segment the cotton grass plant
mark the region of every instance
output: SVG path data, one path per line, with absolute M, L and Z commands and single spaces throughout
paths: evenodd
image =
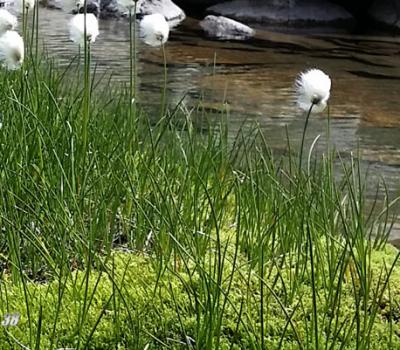
M 26 12 L 33 10 L 36 4 L 36 0 L 16 0 L 15 2 L 14 0 L 14 5 L 18 12 L 23 13 L 24 11 L 28 11 Z
M 130 99 L 129 117 L 131 121 L 132 127 L 132 133 L 131 138 L 133 143 L 134 131 L 136 127 L 136 121 L 134 115 L 136 111 L 137 97 L 136 91 L 137 87 L 137 74 L 136 43 L 136 26 L 137 4 L 137 0 L 117 0 L 118 4 L 123 10 L 128 11 L 129 19 L 129 60 L 130 64 L 129 79 L 129 101 Z
M 327 105 L 330 96 L 331 82 L 330 77 L 322 71 L 318 69 L 310 69 L 300 73 L 295 82 L 296 95 L 299 108 L 303 111 L 307 113 L 306 116 L 300 149 L 299 164 L 299 168 L 301 168 L 303 153 L 305 136 L 307 129 L 309 118 L 312 113 L 320 113 L 324 111 Z
M 366 211 L 366 185 L 356 157 L 349 155 L 349 161 L 339 159 L 342 176 L 338 176 L 334 152 L 319 157 L 309 152 L 308 172 L 297 166 L 297 157 L 278 157 L 268 143 L 262 130 L 255 125 L 232 132 L 226 122 L 197 125 L 194 121 L 205 113 L 200 106 L 190 111 L 179 105 L 158 121 L 143 112 L 136 114 L 135 143 L 130 143 L 131 121 L 125 116 L 132 105 L 125 90 L 117 88 L 108 80 L 88 88 L 89 54 L 92 37 L 87 24 L 76 42 L 86 44 L 84 93 L 74 64 L 62 70 L 49 58 L 27 63 L 24 80 L 0 69 L 1 106 L 3 127 L 0 131 L 0 191 L 2 199 L 0 209 L 2 282 L 0 286 L 0 314 L 20 312 L 18 327 L 1 327 L 0 342 L 3 349 L 119 348 L 124 349 L 350 349 L 399 348 L 399 290 L 398 251 L 386 245 L 393 207 L 397 202 L 385 193 Z M 83 127 L 87 135 L 87 147 L 83 147 Z M 318 101 L 309 98 L 309 112 Z M 306 96 L 314 96 L 314 84 Z M 132 157 L 128 162 L 125 156 L 129 151 Z
M 28 16 L 33 12 L 33 21 L 31 46 L 33 46 L 33 37 L 34 33 L 38 33 L 38 29 L 37 25 L 38 23 L 38 19 L 37 0 L 15 0 L 14 3 L 14 10 L 22 16 L 22 35 L 25 43 L 29 42 L 28 37 Z M 35 10 L 36 7 L 36 12 Z
M 0 9 L 0 34 L 2 34 L 7 31 L 11 30 L 15 30 L 18 24 L 17 17 L 13 15 L 8 11 L 4 9 Z
M 316 113 L 320 113 L 324 111 L 327 105 L 330 96 L 331 82 L 330 77 L 322 71 L 318 69 L 309 69 L 299 74 L 298 78 L 296 80 L 295 84 L 297 95 L 297 103 L 300 109 L 306 112 Z
M 69 32 L 71 41 L 79 45 L 83 46 L 87 43 L 94 43 L 99 33 L 98 21 L 96 17 L 90 13 L 85 14 L 77 14 L 70 20 L 69 25 Z
M 75 14 L 69 23 L 69 29 L 70 39 L 79 46 L 79 50 L 83 46 L 84 62 L 84 86 L 83 91 L 84 97 L 82 115 L 81 138 L 81 157 L 80 159 L 82 171 L 85 171 L 88 149 L 88 125 L 90 117 L 91 95 L 92 86 L 91 83 L 91 45 L 95 42 L 97 37 L 99 34 L 99 27 L 97 18 L 92 14 L 86 12 L 87 6 L 86 0 L 84 1 L 84 14 Z M 83 174 L 80 180 L 83 181 Z
M 159 13 L 144 16 L 140 22 L 140 37 L 144 43 L 152 47 L 161 47 L 163 55 L 164 67 L 164 86 L 162 91 L 161 104 L 161 117 L 164 115 L 166 106 L 167 80 L 167 61 L 165 49 L 165 45 L 168 40 L 170 28 L 168 23 L 163 15 Z
M 24 42 L 22 38 L 16 31 L 9 30 L 0 35 L 0 59 L 2 66 L 9 70 L 15 70 L 21 67 L 24 60 Z
M 155 47 L 161 47 L 167 42 L 169 35 L 169 26 L 165 18 L 162 14 L 157 13 L 153 14 L 144 16 L 140 22 L 140 37 L 147 45 Z

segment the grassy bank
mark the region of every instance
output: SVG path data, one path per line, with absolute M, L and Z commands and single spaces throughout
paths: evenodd
M 264 333 L 264 349 L 313 349 L 312 336 L 313 288 L 318 291 L 318 323 L 321 328 L 319 348 L 344 349 L 367 348 L 398 348 L 400 344 L 398 337 L 399 327 L 396 321 L 399 316 L 399 310 L 395 303 L 400 296 L 399 282 L 400 274 L 396 271 L 381 298 L 374 295 L 375 291 L 379 294 L 384 288 L 380 279 L 380 270 L 384 264 L 390 265 L 396 257 L 397 251 L 389 247 L 371 254 L 371 288 L 374 292 L 368 297 L 368 309 L 357 309 L 355 299 L 356 291 L 350 275 L 334 290 L 328 291 L 321 278 L 313 287 L 310 280 L 310 266 L 297 281 L 296 293 L 290 297 L 294 268 L 286 263 L 269 271 L 262 279 L 266 291 L 261 294 L 260 286 L 261 277 L 243 256 L 234 257 L 234 244 L 230 244 L 226 253 L 221 281 L 217 282 L 213 253 L 209 252 L 201 263 L 189 258 L 177 266 L 169 265 L 160 276 L 152 257 L 129 253 L 114 252 L 101 268 L 95 269 L 87 277 L 87 271 L 80 270 L 58 276 L 56 280 L 44 284 L 32 283 L 27 284 L 28 304 L 19 286 L 12 286 L 11 281 L 5 281 L 2 290 L 9 310 L 18 310 L 25 316 L 29 310 L 30 320 L 23 316 L 18 327 L 10 327 L 0 335 L 2 349 L 17 349 L 18 341 L 33 348 L 48 349 L 57 347 L 74 348 L 93 349 L 155 349 L 211 348 L 228 349 L 261 349 L 260 334 Z M 83 306 L 85 292 L 88 296 L 85 312 Z
M 1 252 L 0 315 L 17 312 L 22 314 L 18 325 L 0 327 L 0 349 L 54 349 L 59 348 L 92 349 L 368 349 L 400 347 L 398 251 L 387 244 L 392 203 L 383 192 L 372 206 L 365 203 L 365 182 L 354 157 L 341 163 L 340 169 L 335 168 L 338 156 L 330 150 L 320 157 L 306 150 L 302 169 L 298 165 L 297 145 L 288 144 L 287 156 L 276 158 L 260 129 L 247 127 L 233 135 L 226 120 L 209 126 L 204 119 L 201 129 L 191 118 L 203 116 L 201 108 L 190 113 L 180 106 L 172 106 L 160 116 L 145 114 L 140 105 L 130 106 L 131 92 L 117 87 L 105 79 L 90 84 L 75 60 L 65 71 L 46 58 L 25 61 L 24 69 L 14 72 L 0 71 L 1 105 L 0 154 L 0 204 Z

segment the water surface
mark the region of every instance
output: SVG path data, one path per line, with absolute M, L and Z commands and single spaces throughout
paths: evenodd
M 383 178 L 393 195 L 397 193 L 399 186 L 398 175 L 400 168 L 400 43 L 398 37 L 372 36 L 354 36 L 342 34 L 299 35 L 281 34 L 259 30 L 255 39 L 245 43 L 233 42 L 217 42 L 202 38 L 198 23 L 190 18 L 185 23 L 172 32 L 170 40 L 166 46 L 169 98 L 170 104 L 177 103 L 185 96 L 184 103 L 189 109 L 201 102 L 210 112 L 210 117 L 221 118 L 219 111 L 224 105 L 229 107 L 229 122 L 233 130 L 240 127 L 244 120 L 256 120 L 264 130 L 268 141 L 277 151 L 286 149 L 286 127 L 293 143 L 299 143 L 305 117 L 295 106 L 293 92 L 293 83 L 298 73 L 306 68 L 315 67 L 322 69 L 332 77 L 332 91 L 330 103 L 331 136 L 336 148 L 346 156 L 353 152 L 362 156 L 364 168 L 369 169 L 369 178 L 372 184 Z M 126 20 L 102 20 L 100 24 L 101 33 L 93 49 L 94 60 L 100 72 L 112 72 L 117 81 L 127 82 L 129 78 L 129 61 L 128 24 Z M 140 98 L 148 106 L 156 106 L 160 100 L 160 89 L 163 79 L 163 62 L 161 50 L 139 45 L 137 50 Z M 67 63 L 77 52 L 76 47 L 68 40 L 67 23 L 71 15 L 59 11 L 42 9 L 40 24 L 42 35 L 51 54 L 59 58 L 61 63 Z M 326 139 L 327 113 L 311 118 L 307 136 L 308 145 L 320 134 L 319 147 L 323 149 Z

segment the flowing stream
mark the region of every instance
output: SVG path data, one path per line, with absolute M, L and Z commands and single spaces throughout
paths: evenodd
M 233 130 L 239 128 L 245 120 L 256 120 L 265 132 L 266 138 L 275 150 L 283 151 L 287 146 L 286 128 L 293 144 L 299 144 L 305 117 L 295 106 L 293 93 L 293 83 L 298 73 L 306 68 L 317 67 L 322 69 L 332 77 L 332 87 L 330 105 L 330 126 L 332 142 L 343 155 L 359 154 L 372 186 L 383 178 L 392 196 L 398 194 L 400 163 L 400 44 L 399 38 L 384 36 L 355 36 L 343 34 L 299 35 L 274 33 L 259 30 L 255 38 L 248 42 L 220 42 L 203 39 L 196 20 L 188 19 L 184 24 L 174 30 L 166 47 L 168 66 L 168 95 L 170 104 L 178 103 L 184 97 L 184 105 L 189 109 L 200 102 L 213 118 L 221 118 L 221 110 L 228 109 L 229 122 Z M 100 22 L 101 33 L 93 47 L 93 55 L 99 71 L 113 73 L 116 80 L 128 82 L 129 76 L 129 22 L 123 20 L 104 20 Z M 151 108 L 159 105 L 164 76 L 162 51 L 138 43 L 139 98 Z M 59 58 L 60 63 L 67 63 L 77 52 L 77 48 L 69 41 L 67 25 L 70 15 L 60 11 L 40 9 L 40 26 L 41 36 L 51 55 Z M 318 147 L 324 147 L 327 132 L 327 113 L 311 118 L 307 134 L 307 148 L 318 134 Z M 400 238 L 400 230 L 394 229 L 393 240 Z M 371 185 L 371 196 L 376 192 Z

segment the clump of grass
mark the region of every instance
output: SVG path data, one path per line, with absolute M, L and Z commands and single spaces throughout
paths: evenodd
M 73 64 L 63 71 L 46 58 L 36 60 L 32 54 L 24 72 L 0 72 L 2 127 L 0 131 L 0 192 L 1 262 L 4 267 L 0 289 L 2 312 L 19 311 L 22 316 L 18 327 L 1 329 L 0 338 L 10 349 L 21 343 L 31 349 L 63 347 L 86 348 L 108 348 L 112 344 L 121 348 L 142 349 L 149 344 L 155 348 L 244 349 L 336 349 L 371 348 L 378 343 L 392 348 L 399 344 L 397 271 L 399 253 L 386 245 L 393 202 L 386 196 L 366 211 L 364 182 L 357 161 L 342 162 L 340 178 L 334 168 L 336 154 L 330 150 L 317 159 L 310 150 L 306 169 L 298 166 L 298 159 L 292 155 L 277 158 L 258 128 L 231 133 L 226 122 L 197 125 L 194 118 L 203 114 L 201 110 L 188 113 L 178 105 L 157 119 L 143 112 L 138 104 L 132 109 L 132 87 L 127 91 L 116 88 L 108 80 L 90 81 L 90 96 Z M 83 110 L 88 112 L 85 147 L 80 147 Z
M 307 340 L 312 322 L 310 318 L 313 308 L 311 279 L 306 277 L 298 283 L 299 296 L 291 303 L 286 301 L 285 294 L 289 285 L 293 267 L 285 264 L 279 268 L 273 268 L 262 282 L 274 289 L 264 293 L 265 318 L 262 324 L 259 312 L 261 294 L 259 290 L 260 278 L 244 255 L 235 256 L 235 245 L 227 242 L 232 232 L 224 232 L 227 249 L 220 283 L 217 287 L 221 292 L 219 300 L 211 297 L 215 294 L 210 289 L 216 282 L 211 273 L 216 268 L 212 251 L 208 252 L 201 264 L 190 258 L 178 268 L 172 264 L 167 265 L 161 278 L 152 257 L 129 253 L 113 252 L 86 281 L 86 271 L 63 272 L 52 282 L 42 284 L 30 283 L 26 285 L 31 319 L 31 323 L 23 316 L 18 326 L 5 328 L 0 336 L 3 349 L 13 349 L 19 343 L 32 348 L 76 348 L 78 343 L 85 349 L 113 348 L 126 349 L 142 349 L 148 346 L 157 349 L 218 346 L 223 349 L 235 348 L 239 349 L 260 348 L 261 342 L 257 339 L 264 325 L 264 347 L 271 349 L 311 348 Z M 357 339 L 353 283 L 348 280 L 343 283 L 337 307 L 324 309 L 330 302 L 330 293 L 320 293 L 321 311 L 317 314 L 320 324 L 333 324 L 332 331 L 321 338 L 320 348 L 354 348 Z M 399 332 L 399 326 L 392 321 L 399 316 L 400 310 L 391 303 L 400 297 L 399 283 L 400 275 L 396 270 L 389 285 L 391 294 L 386 292 L 379 302 L 379 312 L 370 331 L 368 346 L 394 348 L 400 345 L 400 340 L 390 332 Z M 5 275 L 1 289 L 3 312 L 20 310 L 26 299 L 19 287 L 12 284 Z M 397 251 L 388 245 L 380 252 L 374 252 L 371 256 L 371 266 L 374 272 L 370 277 L 375 289 L 380 290 L 381 268 L 383 263 L 390 265 L 396 259 Z M 369 309 L 363 310 L 360 316 L 370 318 L 376 300 L 368 298 Z M 87 311 L 82 322 L 82 300 L 88 294 Z M 316 288 L 324 288 L 320 280 Z M 310 267 L 305 273 L 310 275 Z M 218 312 L 212 317 L 212 311 Z M 218 309 L 213 304 L 218 303 Z

